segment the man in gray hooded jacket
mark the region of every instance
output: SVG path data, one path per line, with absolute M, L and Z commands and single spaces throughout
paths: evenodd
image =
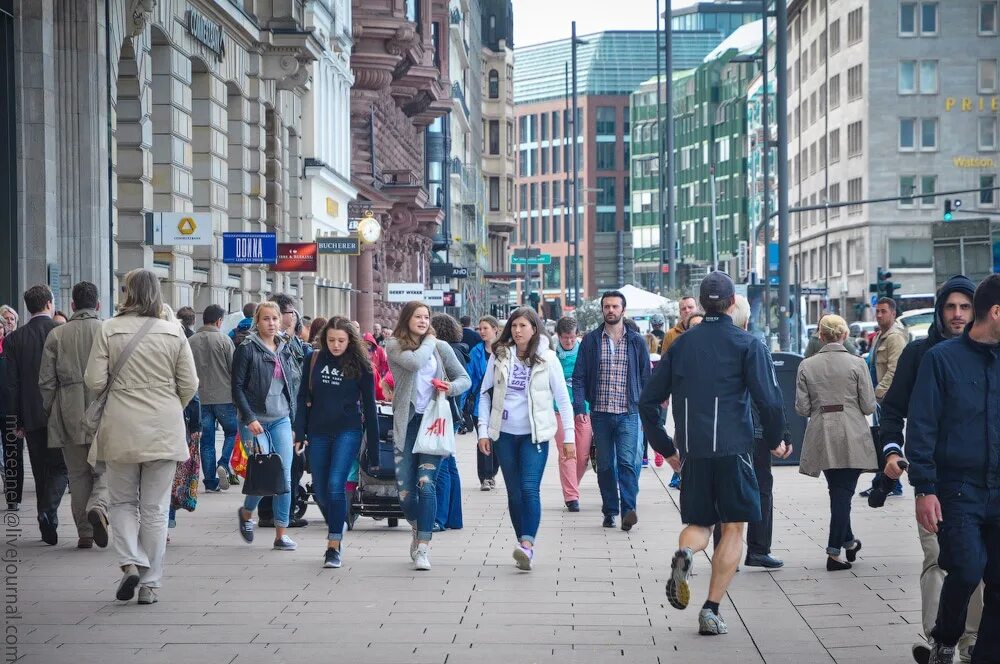
M 70 487 L 72 512 L 78 531 L 78 548 L 91 548 L 94 543 L 103 548 L 108 545 L 107 490 L 102 469 L 96 469 L 87 462 L 92 439 L 84 431 L 82 425 L 84 414 L 94 395 L 88 393 L 83 379 L 94 338 L 101 330 L 97 286 L 88 282 L 80 282 L 72 289 L 72 306 L 74 313 L 67 323 L 53 329 L 46 338 L 39 373 L 39 386 L 47 421 L 49 447 L 62 447 Z

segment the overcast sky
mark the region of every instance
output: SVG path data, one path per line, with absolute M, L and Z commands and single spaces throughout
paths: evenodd
M 571 30 L 571 21 L 576 20 L 578 34 L 587 34 L 604 30 L 641 29 L 655 30 L 656 24 L 656 0 L 616 0 L 609 2 L 598 0 L 512 0 L 514 15 L 514 40 L 516 48 L 562 38 L 569 38 Z M 692 5 L 698 0 L 673 0 L 673 8 L 678 8 Z M 667 0 L 660 0 L 661 12 Z

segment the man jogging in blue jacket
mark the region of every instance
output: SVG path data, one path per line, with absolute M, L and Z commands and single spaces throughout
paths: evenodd
M 1000 661 L 1000 520 L 1000 274 L 992 274 L 977 287 L 973 299 L 974 321 L 960 336 L 934 345 L 924 353 L 910 401 L 906 429 L 906 445 L 910 463 L 909 480 L 915 491 L 917 520 L 922 528 L 937 535 L 940 550 L 938 563 L 947 573 L 942 586 L 936 622 L 931 634 L 934 641 L 929 660 L 932 664 L 951 663 L 965 628 L 970 598 L 982 579 L 985 585 L 982 617 L 971 663 L 982 664 Z
M 721 523 L 722 536 L 712 558 L 712 572 L 708 597 L 699 615 L 699 633 L 705 635 L 725 634 L 729 630 L 719 613 L 719 606 L 740 561 L 745 523 L 760 521 L 760 498 L 753 463 L 754 426 L 751 414 L 751 400 L 758 410 L 764 441 L 775 457 L 786 458 L 792 450 L 781 440 L 784 429 L 783 401 L 769 352 L 762 342 L 733 324 L 728 313 L 735 303 L 735 286 L 729 275 L 718 271 L 710 273 L 701 283 L 699 301 L 706 314 L 704 321 L 678 338 L 660 362 L 640 397 L 640 413 L 645 433 L 652 447 L 666 457 L 672 468 L 682 472 L 681 517 L 686 526 L 679 537 L 679 548 L 672 558 L 671 577 L 667 585 L 668 600 L 674 608 L 685 609 L 690 601 L 689 577 L 695 553 L 706 549 L 715 523 Z M 660 424 L 660 405 L 671 397 L 678 449 Z M 684 458 L 683 469 L 678 451 Z

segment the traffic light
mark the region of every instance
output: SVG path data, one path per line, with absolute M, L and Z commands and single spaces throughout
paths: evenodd
M 895 292 L 901 288 L 901 284 L 892 282 L 892 273 L 879 266 L 877 269 L 877 282 L 870 284 L 869 291 L 877 296 L 878 300 L 884 297 L 895 299 Z
M 953 213 L 961 208 L 962 202 L 960 199 L 945 199 L 944 204 L 944 214 L 943 219 L 947 222 L 953 220 Z

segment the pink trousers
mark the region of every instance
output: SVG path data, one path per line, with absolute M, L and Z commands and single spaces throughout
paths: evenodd
M 579 500 L 579 484 L 589 465 L 589 458 L 593 435 L 590 423 L 582 423 L 574 419 L 574 426 L 576 449 L 576 459 L 564 459 L 560 453 L 558 459 L 561 485 L 565 501 Z M 557 451 L 561 452 L 564 436 L 564 432 L 561 419 L 557 414 L 557 431 L 556 435 Z

